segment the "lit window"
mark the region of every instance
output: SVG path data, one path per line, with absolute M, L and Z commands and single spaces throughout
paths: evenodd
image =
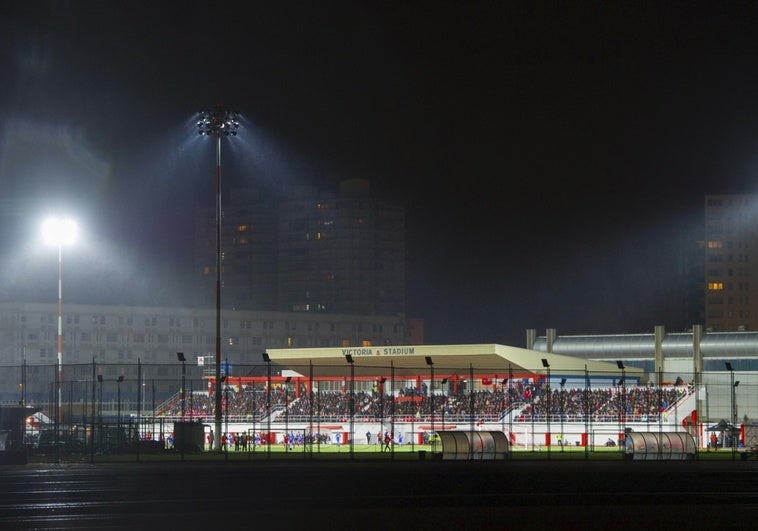
M 708 284 L 708 290 L 712 291 L 717 290 L 723 290 L 724 288 L 723 283 L 721 282 L 711 282 L 709 283 Z
M 711 249 L 719 249 L 723 247 L 723 242 L 715 240 L 710 240 L 712 241 L 708 241 L 708 248 Z

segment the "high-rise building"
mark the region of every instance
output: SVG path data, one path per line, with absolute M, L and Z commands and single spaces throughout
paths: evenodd
M 758 330 L 758 195 L 708 195 L 705 199 L 705 236 L 703 244 L 704 257 L 705 299 L 704 304 L 706 329 L 713 331 L 733 331 Z
M 262 195 L 250 190 L 234 190 L 223 209 L 222 234 L 222 306 L 248 310 L 269 310 L 291 312 L 339 313 L 361 315 L 405 315 L 405 209 L 399 202 L 377 198 L 372 194 L 367 180 L 349 180 L 341 183 L 337 192 L 324 192 L 308 186 L 293 186 L 275 195 Z M 211 216 L 200 216 L 196 229 L 196 269 L 205 278 L 204 291 L 207 301 L 212 300 L 215 275 L 215 231 Z

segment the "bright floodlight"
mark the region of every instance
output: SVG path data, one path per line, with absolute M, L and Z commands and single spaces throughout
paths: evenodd
M 77 236 L 77 227 L 76 222 L 70 219 L 48 218 L 43 225 L 43 238 L 47 244 L 55 246 L 61 246 L 73 244 L 76 240 Z
M 199 135 L 228 136 L 236 136 L 239 125 L 239 112 L 227 110 L 217 106 L 210 110 L 200 111 L 197 121 L 198 131 Z

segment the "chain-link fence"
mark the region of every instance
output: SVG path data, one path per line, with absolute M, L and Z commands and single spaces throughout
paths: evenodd
M 749 372 L 718 371 L 699 374 L 622 372 L 617 374 L 567 371 L 555 366 L 546 374 L 542 369 L 500 371 L 474 366 L 457 369 L 439 369 L 433 374 L 421 363 L 416 374 L 395 375 L 392 365 L 371 367 L 371 376 L 351 374 L 351 367 L 337 367 L 222 364 L 222 383 L 217 397 L 213 367 L 186 364 L 100 363 L 53 365 L 21 365 L 1 367 L 0 399 L 4 405 L 28 405 L 40 411 L 27 421 L 20 443 L 39 451 L 95 452 L 106 453 L 128 450 L 140 441 L 152 441 L 163 448 L 172 446 L 176 421 L 194 422 L 204 427 L 193 449 L 207 449 L 223 443 L 235 448 L 254 448 L 261 445 L 349 444 L 351 450 L 384 448 L 388 436 L 392 447 L 434 445 L 438 430 L 499 430 L 506 434 L 513 449 L 531 451 L 581 449 L 592 451 L 600 447 L 623 445 L 626 431 L 659 432 L 684 431 L 693 435 L 700 449 L 737 448 L 748 443 L 744 426 L 758 414 L 758 374 Z

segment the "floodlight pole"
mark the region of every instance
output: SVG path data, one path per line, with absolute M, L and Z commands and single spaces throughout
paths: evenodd
M 56 378 L 57 394 L 56 425 L 56 443 L 57 443 L 62 423 L 62 330 L 62 245 L 58 244 L 58 288 L 57 311 L 57 336 L 56 340 L 57 348 L 57 380 Z M 56 452 L 60 452 L 60 446 L 56 445 Z
M 57 399 L 55 418 L 55 430 L 56 452 L 60 453 L 59 437 L 62 421 L 62 349 L 63 345 L 62 318 L 62 247 L 73 243 L 77 236 L 77 227 L 75 222 L 69 219 L 50 218 L 43 223 L 43 237 L 47 244 L 57 247 L 58 255 L 57 335 L 56 339 L 57 349 L 57 375 L 56 379 Z
M 220 383 L 221 375 L 221 264 L 222 259 L 221 244 L 221 140 L 222 136 L 236 136 L 239 125 L 238 113 L 217 106 L 210 110 L 200 111 L 197 123 L 199 135 L 215 136 L 216 140 L 216 211 L 215 215 L 216 249 L 215 263 L 216 275 L 215 293 L 216 297 L 215 332 L 215 381 Z M 217 434 L 222 432 L 222 414 L 221 407 L 222 401 L 221 388 L 217 385 L 215 391 L 214 423 Z M 217 450 L 221 451 L 219 436 L 214 441 Z

